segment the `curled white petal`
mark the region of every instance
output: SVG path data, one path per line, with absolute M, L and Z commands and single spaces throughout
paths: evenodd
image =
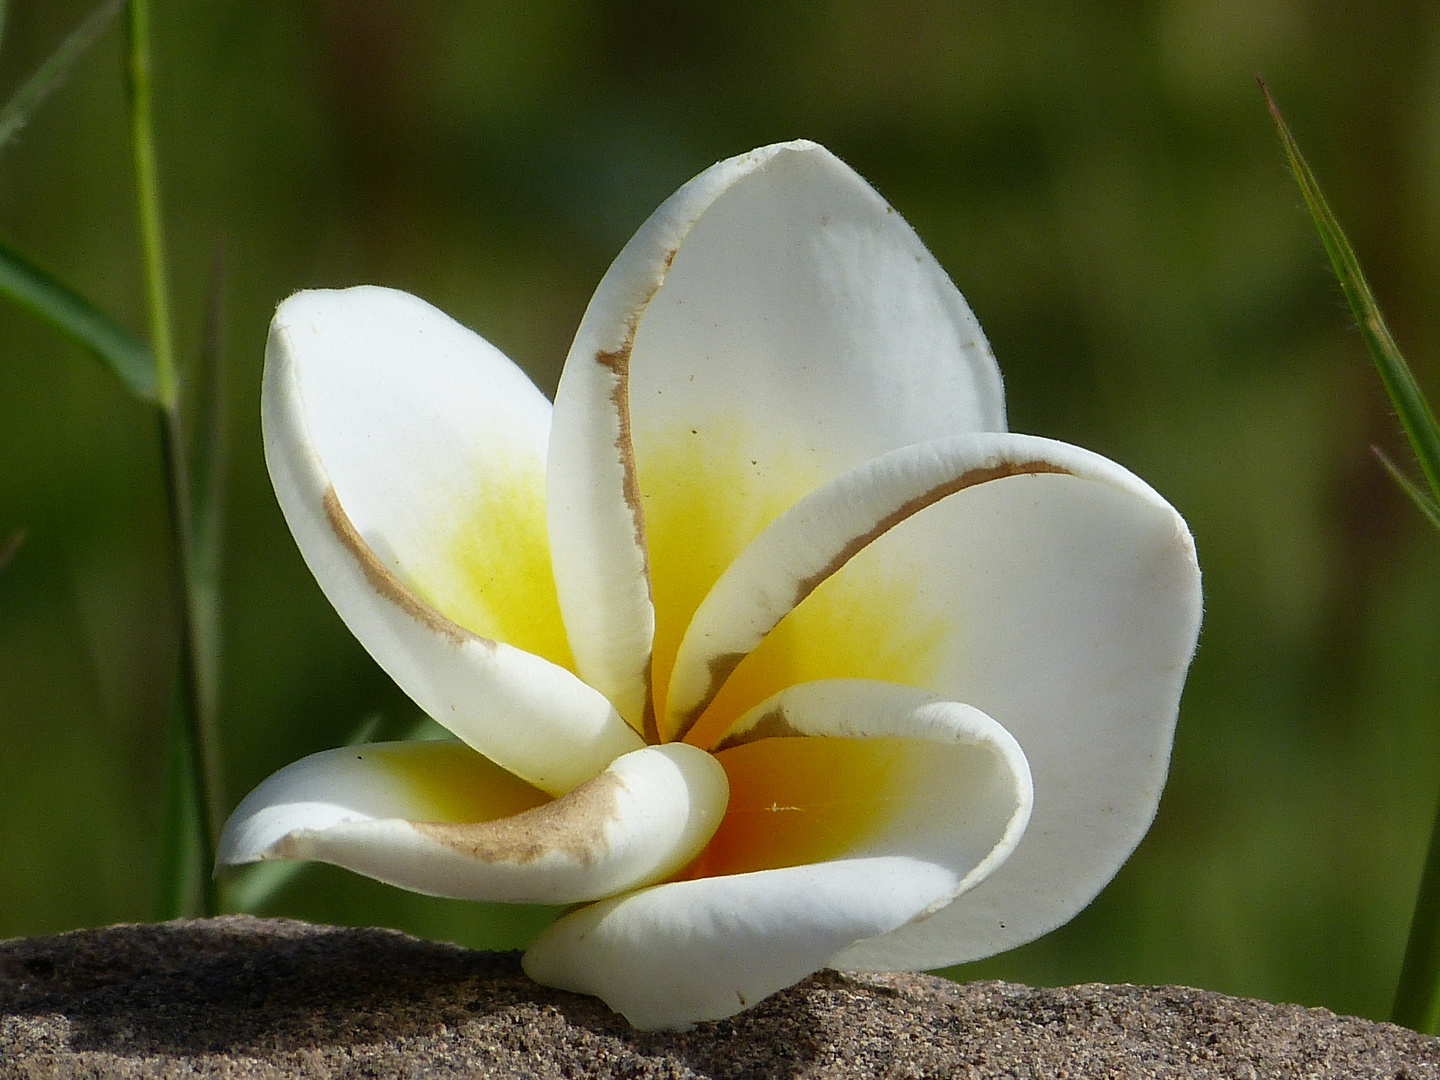
M 876 789 L 882 820 L 866 823 L 849 846 L 823 861 L 670 883 L 597 904 L 566 916 L 546 930 L 525 956 L 525 969 L 539 982 L 597 995 L 641 1028 L 683 1028 L 699 1020 L 727 1017 L 820 968 L 859 940 L 883 936 L 942 907 L 1000 866 L 1024 833 L 1033 797 L 1028 769 L 1018 745 L 991 718 L 968 706 L 906 687 L 862 681 L 836 681 L 791 687 L 736 725 L 730 746 L 759 753 L 783 743 L 820 745 L 832 739 L 871 740 L 902 760 Z M 848 793 L 837 786 L 826 799 L 844 801 Z M 730 814 L 767 810 L 734 804 Z
M 1163 789 L 1186 670 L 1194 651 L 1201 618 L 1200 576 L 1192 539 L 1181 516 L 1152 490 L 1116 464 L 1071 448 L 1072 474 L 1021 476 L 977 486 L 919 513 L 872 545 L 874 561 L 926 566 L 930 604 L 958 613 L 929 689 L 973 704 L 1000 721 L 1023 747 L 1034 778 L 1035 801 L 1029 829 L 1012 855 L 987 878 L 936 915 L 835 957 L 835 966 L 878 970 L 929 969 L 991 955 L 1033 939 L 1070 920 L 1108 883 L 1150 827 Z
M 682 744 L 647 748 L 624 755 L 598 776 L 557 799 L 540 801 L 505 774 L 458 744 L 412 743 L 343 748 L 311 755 L 271 776 L 244 800 L 227 823 L 219 848 L 220 866 L 272 859 L 310 859 L 328 862 L 413 891 L 462 899 L 533 903 L 570 903 L 591 900 L 659 880 L 676 872 L 702 848 L 722 818 L 727 792 L 724 772 L 712 756 Z M 463 816 L 466 808 L 491 811 L 477 820 Z M 494 788 L 487 806 L 484 792 L 463 791 L 489 784 Z
M 591 905 L 553 923 L 523 956 L 524 971 L 541 984 L 598 996 L 640 1029 L 685 1029 L 700 1021 L 729 1017 L 824 967 L 830 958 L 853 941 L 886 933 L 920 915 L 954 886 L 952 875 L 934 865 L 899 857 L 828 862 L 785 869 L 673 883 Z
M 1031 824 L 1017 851 L 985 882 L 934 917 L 848 951 L 837 963 L 875 969 L 929 969 L 989 955 L 1031 940 L 1068 920 L 1093 899 L 1133 851 L 1153 819 L 1163 787 L 1185 673 L 1195 647 L 1201 616 L 1200 576 L 1192 538 L 1181 516 L 1154 490 L 1119 465 L 1083 449 L 1028 436 L 999 433 L 973 436 L 975 449 L 989 442 L 1001 461 L 1047 461 L 1049 471 L 1021 471 L 960 489 L 899 521 L 866 544 L 783 617 L 738 666 L 690 737 L 705 745 L 723 733 L 723 723 L 792 682 L 839 677 L 883 678 L 926 688 L 944 698 L 971 703 L 999 721 L 1024 748 L 1037 794 Z M 732 619 L 718 633 L 752 634 L 786 605 L 815 555 L 802 546 L 779 545 L 774 560 L 726 582 Z M 874 513 L 869 496 L 850 502 L 823 491 L 790 522 L 776 521 L 775 539 L 828 500 L 834 517 L 818 517 L 816 535 L 843 537 L 833 523 Z M 913 448 L 922 457 L 944 444 Z

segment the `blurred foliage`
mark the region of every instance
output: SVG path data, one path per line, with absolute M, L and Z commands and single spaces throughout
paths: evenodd
M 296 288 L 372 282 L 411 289 L 489 337 L 550 389 L 592 287 L 628 235 L 668 192 L 715 159 L 779 138 L 815 137 L 847 159 L 905 215 L 966 292 L 1007 375 L 1012 428 L 1078 442 L 1134 468 L 1188 516 L 1206 575 L 1207 619 L 1184 702 L 1170 780 L 1154 829 L 1116 880 L 1073 924 L 1028 947 L 955 972 L 1036 982 L 1177 982 L 1379 1017 L 1389 1008 L 1440 779 L 1440 547 L 1368 449 L 1411 461 L 1299 201 L 1252 78 L 1263 71 L 1321 176 L 1398 337 L 1433 400 L 1440 377 L 1440 8 L 1414 0 L 1355 6 L 1332 0 L 1152 0 L 1143 3 L 753 2 L 537 0 L 524 6 L 393 0 L 156 1 L 154 16 L 159 139 L 181 358 L 199 357 L 211 251 L 223 243 L 228 486 L 222 727 L 228 806 L 279 765 L 343 739 L 375 711 L 394 732 L 413 724 L 416 711 L 344 630 L 302 564 L 271 496 L 259 447 L 258 390 L 265 329 L 274 304 Z M 146 918 L 153 910 L 166 697 L 174 658 L 161 481 L 152 415 L 86 355 L 16 308 L 0 307 L 0 535 L 28 534 L 0 578 L 0 936 Z M 139 332 L 143 300 L 117 30 L 111 29 L 0 158 L 0 236 Z M 417 897 L 319 867 L 278 895 L 273 911 L 338 922 L 378 922 L 475 945 L 516 945 L 540 925 L 536 914 Z M 0 96 L 19 84 L 89 10 L 85 0 L 14 0 L 0 51 Z

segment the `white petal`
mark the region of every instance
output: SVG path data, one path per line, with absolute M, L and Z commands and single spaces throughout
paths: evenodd
M 522 373 L 480 339 L 429 306 L 400 292 L 366 288 L 334 293 L 302 293 L 283 303 L 271 328 L 262 398 L 266 459 L 281 507 L 312 572 L 353 633 L 421 707 L 477 750 L 551 793 L 563 792 L 600 772 L 613 758 L 642 744 L 603 697 L 552 660 L 483 635 L 508 629 L 565 646 L 552 593 L 547 617 L 548 561 L 543 557 L 543 478 L 547 407 Z M 478 583 L 467 600 L 455 584 L 467 576 Z M 437 582 L 440 595 L 421 596 L 420 583 Z
M 791 682 L 830 677 L 881 678 L 915 685 L 980 708 L 1006 727 L 1023 748 L 1034 777 L 1035 805 L 1029 829 L 1015 853 L 991 876 L 944 911 L 877 942 L 854 947 L 836 962 L 864 968 L 933 968 L 997 952 L 1032 939 L 1069 919 L 1093 898 L 1133 850 L 1151 822 L 1163 787 L 1184 675 L 1196 642 L 1201 610 L 1199 573 L 1189 532 L 1175 510 L 1132 474 L 1096 455 L 1042 439 L 989 435 L 1017 459 L 1045 457 L 1065 472 L 1016 475 L 966 488 L 912 515 L 866 546 L 791 612 L 737 668 L 691 736 L 698 738 Z
M 777 150 L 771 146 L 718 164 L 685 185 L 649 218 L 627 244 L 600 282 L 578 329 L 557 390 L 547 478 L 549 527 L 558 593 L 578 671 L 592 685 L 599 687 L 638 730 L 649 706 L 649 669 L 654 620 L 650 594 L 644 518 L 637 486 L 630 424 L 629 383 L 630 355 L 639 319 L 669 270 L 676 251 L 700 214 L 730 185 L 768 160 Z
M 794 687 L 770 701 L 737 726 L 735 745 L 719 754 L 732 778 L 732 800 L 720 830 L 688 874 L 714 862 L 713 847 L 736 839 L 723 836 L 727 827 L 750 831 L 758 810 L 774 825 L 787 811 L 831 847 L 846 815 L 829 813 L 830 805 L 854 797 L 870 813 L 834 857 L 812 863 L 676 882 L 598 904 L 567 916 L 548 929 L 525 956 L 526 971 L 542 983 L 599 995 L 639 1027 L 684 1027 L 698 1020 L 726 1017 L 817 970 L 859 939 L 883 935 L 940 907 L 1000 865 L 1024 832 L 1032 792 L 1023 753 L 1001 727 L 977 710 L 909 688 L 868 682 L 833 682 Z M 765 805 L 767 781 L 781 794 L 804 768 L 807 748 L 825 758 L 864 750 L 886 759 L 873 790 L 858 792 L 863 771 L 834 776 L 821 801 L 807 806 Z M 745 803 L 736 803 L 736 777 L 746 784 Z M 751 758 L 745 770 L 734 772 L 737 753 Z M 800 788 L 814 794 L 814 778 L 801 778 Z M 764 754 L 775 750 L 771 770 L 766 776 Z
M 685 626 L 710 585 L 767 522 L 808 490 L 880 454 L 911 443 L 967 432 L 1004 429 L 1003 396 L 998 368 L 966 302 L 906 222 L 857 174 L 821 147 L 803 143 L 785 148 L 716 198 L 680 246 L 667 276 L 638 323 L 630 364 L 629 397 L 637 471 L 644 502 L 656 614 L 654 661 L 657 706 L 663 713 L 670 667 Z
M 557 421 L 551 449 L 551 529 L 561 600 L 580 672 L 618 701 L 639 702 L 651 639 L 651 594 L 645 583 L 647 547 L 657 621 L 654 670 L 662 689 L 681 629 L 711 581 L 769 517 L 819 482 L 894 447 L 955 432 L 1004 428 L 1003 396 L 997 367 L 964 300 L 906 223 L 853 171 L 813 142 L 774 145 L 720 163 L 683 187 L 643 226 L 607 274 L 581 325 L 557 394 Z M 671 558 L 704 568 L 700 583 L 672 580 Z M 581 634 L 587 612 L 598 622 Z
M 722 817 L 726 796 L 725 773 L 711 755 L 682 745 L 641 749 L 620 758 L 602 774 L 552 802 L 460 744 L 420 742 L 342 748 L 306 757 L 270 777 L 244 800 L 227 823 L 219 845 L 219 866 L 277 858 L 323 860 L 419 893 L 475 900 L 563 904 L 591 900 L 662 879 L 678 871 L 703 847 Z
M 822 863 L 786 869 L 673 883 L 585 907 L 550 925 L 522 958 L 526 974 L 541 984 L 598 996 L 639 1029 L 687 1029 L 696 1022 L 729 1017 L 818 970 L 849 943 L 885 933 L 913 919 L 954 886 L 952 875 L 932 864 L 896 857 Z
M 685 735 L 737 664 L 801 601 L 863 548 L 908 517 L 967 487 L 1018 474 L 1065 471 L 1051 459 L 1052 444 L 1019 442 L 1012 436 L 970 435 L 907 446 L 867 462 L 812 491 L 780 515 L 735 558 L 700 604 L 677 652 L 661 729 L 667 739 Z
M 643 730 L 649 701 L 649 661 L 656 617 L 651 604 L 645 523 L 636 482 L 629 402 L 629 367 L 638 319 L 668 273 L 678 247 L 703 211 L 734 182 L 772 158 L 777 148 L 768 146 L 709 168 L 670 197 L 638 230 L 603 277 L 580 323 L 553 400 L 559 420 L 550 435 L 549 518 L 556 584 L 578 672 L 607 695 L 637 730 Z

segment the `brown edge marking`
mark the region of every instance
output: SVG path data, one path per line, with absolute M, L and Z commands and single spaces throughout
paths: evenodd
M 475 641 L 493 648 L 494 642 L 473 633 L 448 619 L 414 593 L 392 570 L 383 563 L 360 535 L 342 507 L 335 489 L 331 485 L 322 499 L 325 515 L 334 535 L 355 559 L 369 584 L 384 597 L 413 618 L 456 644 Z
M 584 866 L 590 866 L 606 855 L 610 847 L 605 828 L 619 816 L 619 795 L 627 788 L 622 777 L 606 771 L 548 803 L 514 815 L 487 822 L 459 823 L 411 821 L 411 825 L 422 835 L 472 859 L 491 864 L 527 865 L 550 853 L 561 853 Z
M 678 244 L 667 249 L 660 261 L 660 270 L 649 290 L 626 318 L 624 337 L 615 349 L 598 349 L 595 354 L 595 362 L 610 372 L 614 380 L 609 397 L 620 428 L 613 446 L 620 458 L 624 475 L 622 483 L 622 496 L 632 515 L 635 541 L 641 550 L 643 571 L 648 591 L 650 587 L 648 549 L 643 505 L 638 482 L 638 471 L 634 451 L 629 394 L 630 362 L 640 319 L 668 275 L 679 248 Z
M 634 452 L 629 399 L 629 368 L 638 318 L 631 316 L 624 340 L 616 350 L 598 350 L 595 357 L 597 363 L 612 374 L 614 381 L 610 393 L 610 401 L 615 412 L 619 428 L 614 447 L 620 458 L 623 471 L 622 496 L 631 513 L 635 541 L 641 551 L 643 572 L 649 590 L 649 564 L 644 513 L 638 481 L 638 472 Z
M 653 652 L 646 660 L 643 673 L 645 689 L 642 720 L 642 736 L 648 745 L 658 745 L 663 741 L 660 736 L 654 705 L 652 689 L 653 683 Z
M 1059 474 L 1073 475 L 1070 470 L 1044 461 L 1036 460 L 1020 462 L 1004 460 L 994 465 L 972 469 L 907 501 L 880 519 L 871 529 L 853 538 L 818 572 L 798 582 L 791 608 L 798 606 L 820 584 L 839 570 L 852 558 L 876 539 L 909 517 L 945 498 L 967 488 L 1000 479 L 1021 475 Z
M 725 682 L 748 654 L 747 652 L 726 652 L 710 657 L 707 664 L 709 678 L 707 689 L 696 705 L 686 710 L 680 717 L 677 738 L 684 738 L 698 721 Z
M 768 738 L 791 737 L 799 737 L 804 734 L 790 724 L 782 707 L 777 706 L 771 709 L 745 731 L 724 737 L 714 748 L 712 752 L 716 753 L 733 747 Z
M 653 597 L 645 517 L 634 450 L 629 395 L 630 362 L 640 318 L 667 276 L 678 250 L 678 244 L 667 249 L 661 260 L 660 271 L 652 287 L 626 320 L 625 333 L 620 345 L 612 350 L 600 349 L 595 352 L 595 362 L 610 372 L 614 380 L 609 396 L 619 427 L 614 446 L 623 467 L 622 498 L 631 512 L 634 540 L 640 551 L 647 594 L 653 604 Z M 642 735 L 649 745 L 661 742 L 653 702 L 653 656 L 647 656 L 643 674 L 644 715 L 642 719 Z
M 971 469 L 905 502 L 875 523 L 870 529 L 848 541 L 822 569 L 798 582 L 788 611 L 794 609 L 823 582 L 839 570 L 861 550 L 902 521 L 939 501 L 964 489 L 995 480 L 1021 475 L 1056 474 L 1073 475 L 1069 469 L 1038 460 L 1020 462 L 1005 460 L 995 465 Z M 679 737 L 683 738 L 709 706 L 723 685 L 746 654 L 725 653 L 713 657 L 708 662 L 710 681 L 706 691 L 694 706 L 686 711 L 681 723 Z

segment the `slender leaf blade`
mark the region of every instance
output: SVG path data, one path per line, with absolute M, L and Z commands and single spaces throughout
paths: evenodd
M 1440 500 L 1440 426 L 1387 326 L 1350 243 L 1328 205 L 1315 178 L 1263 80 L 1259 83 L 1285 150 L 1290 165 L 1342 289 L 1350 305 L 1382 381 L 1435 497 Z
M 162 816 L 160 833 L 158 919 L 166 920 L 194 915 L 198 907 L 199 876 L 210 872 L 210 868 L 201 866 L 198 815 L 193 776 L 193 753 L 190 747 L 178 671 L 172 693 L 165 742 L 165 776 L 161 808 Z
M 0 112 L 0 148 L 10 141 L 30 120 L 43 102 L 64 80 L 75 63 L 94 43 L 124 5 L 125 0 L 107 0 L 98 7 L 72 32 L 40 67 L 24 82 Z M 4 7 L 0 7 L 0 24 L 3 24 Z
M 1395 481 L 1436 528 L 1440 530 L 1440 503 L 1431 497 L 1414 481 L 1402 471 L 1377 447 L 1371 448 Z
M 1440 500 L 1440 427 L 1383 319 L 1354 252 L 1327 203 L 1314 176 L 1262 78 L 1259 83 L 1303 197 L 1380 376 L 1433 493 Z M 1425 1033 L 1434 1033 L 1440 1024 L 1440 816 L 1436 814 L 1391 1013 L 1394 1022 Z M 1380 454 L 1386 468 L 1426 515 L 1440 527 L 1440 511 L 1423 490 Z
M 179 400 L 179 385 L 173 343 L 168 265 L 165 252 L 163 219 L 159 186 L 159 171 L 151 105 L 153 72 L 150 42 L 150 0 L 127 0 L 127 89 L 132 157 L 134 162 L 141 245 L 157 400 L 167 411 L 175 408 Z
M 212 262 L 197 376 L 187 384 L 186 402 L 192 434 L 183 440 L 191 456 L 186 476 L 190 491 L 190 545 L 187 572 L 188 600 L 195 641 L 196 676 L 202 728 L 210 760 L 205 763 L 215 791 L 216 818 L 224 795 L 218 790 L 221 774 L 216 726 L 220 694 L 221 655 L 223 646 L 221 594 L 221 574 L 224 542 L 225 416 L 225 387 L 221 356 L 223 261 L 218 247 Z
M 1392 1022 L 1426 1034 L 1435 1033 L 1440 1023 L 1440 939 L 1440 813 L 1437 813 L 1422 875 L 1391 1015 Z
M 5 244 L 0 243 L 0 293 L 49 324 L 65 336 L 102 360 L 126 385 L 136 397 L 149 402 L 157 401 L 157 382 L 151 351 L 147 344 L 79 295 Z

